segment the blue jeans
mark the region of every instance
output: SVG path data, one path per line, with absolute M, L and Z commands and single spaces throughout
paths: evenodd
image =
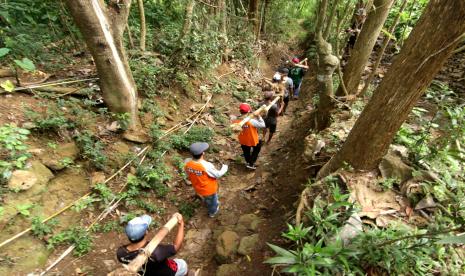
M 298 97 L 299 95 L 299 94 L 301 87 L 302 81 L 298 82 L 300 83 L 294 83 L 294 97 Z
M 215 194 L 208 196 L 206 196 L 203 198 L 205 203 L 206 203 L 208 211 L 208 215 L 213 215 L 217 212 L 219 204 L 218 199 L 218 195 L 216 192 Z

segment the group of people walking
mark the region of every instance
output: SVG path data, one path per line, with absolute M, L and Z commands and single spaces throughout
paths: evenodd
M 303 76 L 307 67 L 306 59 L 302 62 L 297 58 L 292 58 L 291 63 L 291 68 L 282 67 L 276 72 L 271 81 L 266 81 L 262 88 L 264 100 L 257 105 L 269 107 L 265 109 L 258 108 L 255 112 L 248 103 L 240 103 L 239 108 L 240 116 L 233 120 L 233 124 L 243 123 L 238 138 L 242 150 L 246 169 L 255 170 L 257 160 L 263 144 L 270 142 L 277 128 L 278 117 L 285 115 L 286 109 L 291 98 L 298 99 Z M 186 159 L 184 169 L 195 191 L 203 200 L 206 205 L 209 217 L 214 218 L 220 210 L 220 203 L 218 197 L 218 178 L 222 177 L 228 170 L 228 165 L 223 164 L 219 170 L 211 163 L 205 160 L 205 154 L 209 147 L 208 143 L 198 141 L 189 146 L 192 158 Z M 174 256 L 181 246 L 184 235 L 184 224 L 182 215 L 175 213 L 178 218 L 178 232 L 172 245 L 159 245 L 151 255 L 147 265 L 143 271 L 144 275 L 175 276 L 195 275 L 192 271 L 188 271 L 186 262 L 181 259 L 169 259 L 169 257 Z M 147 237 L 149 226 L 152 220 L 150 216 L 145 215 L 129 221 L 125 229 L 130 244 L 122 246 L 117 251 L 118 260 L 123 263 L 128 263 L 138 255 L 149 241 Z M 262 130 L 262 138 L 260 138 L 259 128 Z M 279 100 L 275 101 L 277 96 Z

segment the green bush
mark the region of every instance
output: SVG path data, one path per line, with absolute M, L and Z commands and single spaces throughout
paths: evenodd
M 78 145 L 81 150 L 81 155 L 85 158 L 91 161 L 92 165 L 99 169 L 103 169 L 107 161 L 107 157 L 105 156 L 103 151 L 105 146 L 99 141 L 97 137 L 94 137 L 89 131 L 84 131 L 74 136 L 74 138 Z
M 195 126 L 190 129 L 190 131 L 185 134 L 179 134 L 171 136 L 171 143 L 174 148 L 181 150 L 187 150 L 192 143 L 197 142 L 211 142 L 212 139 L 215 133 L 211 128 L 205 127 L 197 127 Z
M 26 151 L 29 147 L 23 142 L 28 139 L 28 135 L 30 134 L 29 130 L 20 128 L 13 124 L 7 124 L 0 126 L 0 183 L 4 181 L 10 177 L 13 169 L 20 169 L 24 167 L 28 158 L 31 156 Z
M 70 229 L 69 229 L 52 236 L 48 241 L 47 247 L 50 249 L 54 248 L 58 245 L 66 243 L 74 245 L 75 247 L 73 254 L 76 256 L 81 256 L 87 253 L 91 250 L 92 244 L 92 239 L 88 231 L 83 228 L 79 227 L 75 227 Z

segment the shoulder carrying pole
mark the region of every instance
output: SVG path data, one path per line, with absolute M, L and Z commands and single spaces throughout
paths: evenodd
M 178 222 L 176 215 L 173 216 L 157 233 L 138 256 L 127 265 L 122 265 L 125 267 L 116 270 L 108 274 L 107 276 L 116 276 L 137 275 L 137 273 L 140 269 L 147 261 L 150 256 L 159 244 Z

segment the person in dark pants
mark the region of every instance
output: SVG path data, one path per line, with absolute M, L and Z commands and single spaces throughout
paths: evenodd
M 255 112 L 253 115 L 255 117 L 246 122 L 243 126 L 238 138 L 241 145 L 246 163 L 246 168 L 253 170 L 257 169 L 256 168 L 255 163 L 257 161 L 259 153 L 261 149 L 262 141 L 259 141 L 258 128 L 266 128 L 265 123 L 263 119 L 260 114 Z M 249 104 L 242 103 L 240 106 L 240 110 L 241 116 L 245 116 L 251 112 L 251 108 Z M 239 119 L 234 121 L 234 123 L 239 123 L 243 119 Z
M 146 264 L 141 269 L 137 274 L 144 275 L 171 276 L 180 276 L 193 275 L 193 271 L 188 271 L 187 263 L 182 259 L 169 259 L 173 256 L 180 250 L 184 236 L 184 223 L 182 215 L 177 212 L 174 216 L 178 216 L 178 230 L 173 244 L 160 244 L 151 254 Z M 144 251 L 144 247 L 149 243 L 148 230 L 153 218 L 147 215 L 143 215 L 130 220 L 125 228 L 125 231 L 130 243 L 122 246 L 117 249 L 117 257 L 118 261 L 124 264 L 128 264 L 140 254 Z
M 279 104 L 273 104 L 269 110 L 268 111 L 266 116 L 264 120 L 266 128 L 263 129 L 263 140 L 267 142 L 266 143 L 270 142 L 272 138 L 274 133 L 276 132 L 278 116 L 281 111 L 279 106 L 277 105 Z M 274 92 L 272 91 L 265 91 L 264 94 L 264 101 L 260 103 L 260 106 L 265 105 L 270 105 L 273 100 Z M 269 130 L 269 134 L 268 139 L 266 139 L 266 135 Z

